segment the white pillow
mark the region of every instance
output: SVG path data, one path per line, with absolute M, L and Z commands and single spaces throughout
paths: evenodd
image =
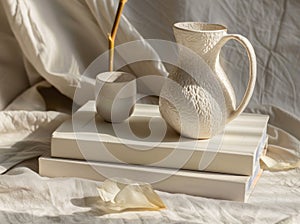
M 6 18 L 1 3 L 0 5 L 0 111 L 4 108 L 16 97 L 25 90 L 29 86 L 29 82 L 26 73 L 23 63 L 23 56 L 18 44 L 11 31 Z
M 9 1 L 2 1 L 8 20 L 24 54 L 30 63 L 34 66 L 38 73 L 46 79 L 51 84 L 68 97 L 73 98 L 74 93 L 79 82 L 80 76 L 94 59 L 108 49 L 107 33 L 112 27 L 117 2 L 104 0 L 92 1 L 64 1 L 60 0 L 42 1 L 38 0 L 24 1 Z M 123 18 L 117 38 L 119 43 L 129 41 L 142 39 L 141 35 Z M 138 66 L 133 66 L 132 70 L 135 74 L 140 75 L 145 71 L 150 71 L 158 74 L 163 68 L 156 63 L 148 64 L 149 63 Z M 81 95 L 80 105 L 94 96 L 93 82 L 83 86 L 84 90 Z M 140 49 L 155 56 L 155 52 L 146 44 L 142 44 Z M 99 66 L 99 72 L 106 69 Z

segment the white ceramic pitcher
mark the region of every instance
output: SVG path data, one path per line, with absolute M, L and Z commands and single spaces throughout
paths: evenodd
M 222 25 L 197 22 L 183 22 L 174 24 L 173 30 L 179 47 L 179 67 L 183 69 L 177 69 L 171 72 L 162 89 L 159 105 L 160 111 L 163 117 L 171 127 L 184 136 L 196 139 L 204 139 L 212 137 L 223 129 L 225 125 L 239 115 L 245 108 L 249 102 L 255 86 L 256 78 L 256 58 L 254 50 L 250 42 L 243 36 L 236 34 L 227 34 L 227 28 Z M 236 108 L 236 100 L 233 88 L 221 66 L 219 60 L 219 56 L 221 49 L 227 41 L 232 39 L 236 40 L 246 49 L 249 59 L 249 79 L 247 88 L 244 96 L 240 104 Z M 192 50 L 193 54 L 187 53 L 186 48 Z M 178 84 L 179 88 L 174 86 L 170 80 Z

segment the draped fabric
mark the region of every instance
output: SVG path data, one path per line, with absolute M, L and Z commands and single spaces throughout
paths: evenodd
M 39 176 L 36 171 L 37 156 L 49 154 L 51 134 L 59 124 L 70 116 L 73 96 L 78 89 L 82 91 L 75 103 L 82 104 L 90 99 L 94 99 L 94 79 L 96 74 L 107 70 L 107 35 L 110 31 L 118 3 L 118 0 L 0 0 L 0 173 L 0 221 L 6 223 L 28 223 L 32 222 L 55 223 L 61 222 L 100 223 L 197 223 L 201 222 L 226 223 L 238 222 L 247 223 L 299 223 L 300 191 L 299 168 L 278 172 L 265 171 L 251 196 L 248 204 L 235 203 L 190 196 L 159 192 L 168 209 L 163 211 L 113 214 L 101 214 L 91 199 L 97 195 L 96 188 L 100 183 L 76 178 L 65 178 L 49 179 Z M 298 164 L 300 153 L 300 94 L 298 90 L 300 86 L 299 66 L 300 52 L 300 2 L 296 0 L 214 0 L 129 0 L 125 7 L 116 41 L 117 46 L 136 41 L 136 49 L 154 60 L 126 64 L 128 55 L 134 52 L 116 51 L 116 63 L 126 66 L 119 68 L 141 77 L 148 75 L 166 76 L 170 70 L 168 65 L 160 61 L 160 56 L 146 39 L 159 39 L 173 41 L 172 24 L 181 21 L 199 21 L 225 24 L 228 28 L 228 32 L 241 34 L 248 38 L 253 45 L 257 56 L 258 68 L 258 77 L 253 97 L 246 111 L 271 115 L 268 129 L 269 141 L 268 156 L 278 163 L 266 169 L 276 170 L 280 164 Z M 228 43 L 222 50 L 222 64 L 234 88 L 238 101 L 242 98 L 247 84 L 248 76 L 248 60 L 243 48 L 235 43 Z M 80 79 L 97 57 L 104 54 L 105 58 L 86 80 Z M 145 83 L 145 88 L 151 87 L 154 83 Z
M 14 43 L 19 45 L 19 49 L 12 49 L 19 51 L 21 63 L 18 64 L 23 70 L 27 68 L 27 74 L 29 81 L 34 80 L 37 74 L 46 80 L 63 94 L 70 98 L 73 97 L 75 90 L 79 83 L 80 77 L 91 63 L 100 55 L 108 50 L 107 34 L 110 32 L 114 18 L 117 1 L 105 1 L 107 0 L 95 1 L 91 0 L 83 1 L 72 0 L 68 1 L 55 0 L 51 1 L 45 0 L 36 0 L 24 1 L 6 0 L 1 2 L 11 29 L 14 35 L 15 39 L 11 38 Z M 123 15 L 116 42 L 117 45 L 132 41 L 143 40 L 143 38 Z M 165 75 L 166 72 L 162 64 L 156 62 L 129 65 L 129 69 L 138 76 L 142 76 L 147 74 L 156 75 Z M 143 41 L 138 44 L 145 54 L 149 54 L 158 59 L 155 52 L 147 42 Z M 84 88 L 84 95 L 81 104 L 94 97 L 92 83 Z M 7 51 L 10 52 L 13 46 L 9 49 L 1 51 L 2 57 L 5 57 Z M 107 66 L 99 67 L 99 73 L 107 70 Z M 12 36 L 11 32 L 5 23 L 7 32 Z M 22 55 L 25 62 L 22 67 Z M 16 79 L 16 83 L 21 82 Z

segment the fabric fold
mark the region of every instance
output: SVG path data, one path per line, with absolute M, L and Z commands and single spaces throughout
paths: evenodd
M 81 76 L 91 63 L 99 56 L 108 50 L 107 34 L 110 30 L 114 19 L 114 12 L 117 6 L 114 1 L 99 0 L 97 1 L 77 1 L 73 0 L 67 1 L 54 0 L 50 1 L 30 0 L 31 1 L 15 0 L 1 1 L 11 28 L 18 42 L 23 53 L 28 61 L 43 78 L 65 95 L 72 99 L 77 88 L 83 88 L 79 104 L 84 104 L 85 102 L 94 98 L 94 80 L 81 84 L 79 82 L 86 82 L 86 79 L 81 80 Z M 131 41 L 139 40 L 139 50 L 153 56 L 158 62 L 142 62 L 135 65 L 129 65 L 131 71 L 138 76 L 149 75 L 166 75 L 166 71 L 158 56 L 151 47 L 135 29 L 123 15 L 120 27 L 120 31 L 117 36 L 117 44 L 121 44 Z M 99 67 L 98 73 L 108 70 L 108 66 Z M 126 61 L 126 55 L 121 55 L 121 58 Z

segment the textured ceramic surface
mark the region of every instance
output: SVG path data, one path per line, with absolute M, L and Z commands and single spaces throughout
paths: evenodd
M 97 75 L 96 80 L 96 87 L 95 92 L 97 113 L 106 121 L 111 122 L 121 122 L 125 120 L 130 117 L 133 112 L 136 99 L 136 85 L 135 76 L 131 74 L 123 72 L 114 72 L 107 72 Z
M 171 72 L 162 89 L 159 105 L 161 114 L 170 126 L 184 136 L 192 138 L 201 139 L 210 138 L 222 130 L 225 125 L 241 113 L 247 105 L 252 95 L 254 89 L 256 77 L 256 59 L 253 47 L 247 39 L 241 35 L 231 34 L 227 34 L 227 30 L 224 26 L 216 24 L 208 24 L 197 22 L 186 22 L 174 24 L 174 32 L 179 50 L 179 68 Z M 244 96 L 240 105 L 236 108 L 236 98 L 231 84 L 221 66 L 219 60 L 219 54 L 222 47 L 230 39 L 238 40 L 246 49 L 249 59 L 249 82 Z

